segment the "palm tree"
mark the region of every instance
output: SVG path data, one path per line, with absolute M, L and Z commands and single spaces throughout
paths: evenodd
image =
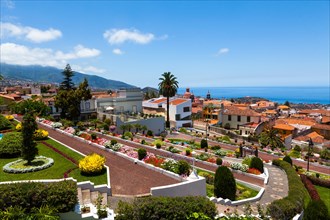
M 146 125 L 142 125 L 141 128 L 141 129 L 143 133 L 144 136 L 146 130 L 148 130 L 147 126 Z
M 124 134 L 127 128 L 127 125 L 125 124 L 123 124 L 118 127 L 122 130 L 122 134 Z
M 266 128 L 260 135 L 260 136 L 259 140 L 262 145 L 267 146 L 269 145 L 272 149 L 272 150 L 275 148 L 281 148 L 284 146 L 281 138 L 279 134 L 278 135 L 278 130 L 271 128 Z
M 161 78 L 158 79 L 161 81 L 158 86 L 159 86 L 159 93 L 166 97 L 167 99 L 167 116 L 166 127 L 169 128 L 170 128 L 169 111 L 169 98 L 175 95 L 177 91 L 178 87 L 178 81 L 175 79 L 177 79 L 174 75 L 169 72 L 164 72 L 166 73 L 163 73 Z
M 134 124 L 134 126 L 136 130 L 136 132 L 134 133 L 138 133 L 141 128 L 141 125 L 139 124 Z

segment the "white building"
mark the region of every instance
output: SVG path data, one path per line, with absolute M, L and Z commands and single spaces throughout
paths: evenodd
M 179 128 L 182 127 L 191 127 L 192 125 L 191 114 L 192 106 L 191 99 L 187 99 L 175 97 L 171 97 L 170 99 L 169 108 L 169 112 L 171 127 Z M 166 101 L 167 103 L 167 99 L 165 97 L 162 97 L 153 99 L 143 101 L 143 112 L 146 114 L 155 114 L 162 115 L 166 117 L 167 106 Z

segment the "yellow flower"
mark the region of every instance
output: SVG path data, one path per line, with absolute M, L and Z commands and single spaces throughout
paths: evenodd
M 47 138 L 49 134 L 48 131 L 41 129 L 39 129 L 35 131 L 34 136 L 36 140 L 42 140 Z
M 5 116 L 7 120 L 8 119 L 10 121 L 14 120 L 14 116 L 12 115 L 7 115 Z
M 22 129 L 22 124 L 20 123 L 19 122 L 16 126 L 16 130 L 19 131 L 23 130 Z
M 87 156 L 81 160 L 79 162 L 79 169 L 82 171 L 80 172 L 92 174 L 93 173 L 100 173 L 104 167 L 105 162 L 105 158 L 102 156 L 94 153 L 92 154 Z

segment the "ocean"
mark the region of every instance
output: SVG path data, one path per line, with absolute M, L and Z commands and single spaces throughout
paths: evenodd
M 248 96 L 255 97 L 259 97 L 267 99 L 275 102 L 282 103 L 286 101 L 293 103 L 304 103 L 317 104 L 315 103 L 324 104 L 330 104 L 330 87 L 325 86 L 323 87 L 190 87 L 190 91 L 196 96 L 206 97 L 206 95 L 209 91 L 211 95 L 211 98 L 223 99 L 224 98 L 236 98 Z M 178 94 L 184 94 L 186 88 L 178 88 Z

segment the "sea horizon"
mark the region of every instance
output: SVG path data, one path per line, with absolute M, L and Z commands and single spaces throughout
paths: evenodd
M 330 104 L 330 86 L 227 86 L 225 87 L 183 87 L 178 89 L 178 94 L 182 94 L 185 92 L 186 88 L 190 88 L 190 92 L 191 92 L 196 96 L 206 97 L 206 95 L 209 91 L 211 95 L 211 98 L 220 99 L 225 99 L 247 97 L 258 97 L 267 99 L 274 102 L 283 103 L 288 100 L 290 103 L 319 104 Z

